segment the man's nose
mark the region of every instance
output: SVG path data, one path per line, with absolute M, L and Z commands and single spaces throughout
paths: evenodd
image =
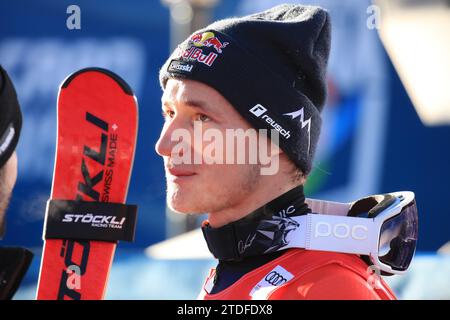
M 159 138 L 155 145 L 155 149 L 156 153 L 162 157 L 166 156 L 170 156 L 172 148 L 170 138 L 170 126 L 168 125 L 164 125 Z
M 165 123 L 165 124 L 162 130 L 159 138 L 155 146 L 155 151 L 162 157 L 169 157 L 172 155 L 172 151 L 175 146 L 181 142 L 179 141 L 186 143 L 185 138 L 184 140 L 183 136 L 190 132 L 186 129 L 181 120 L 174 119 L 169 122 Z

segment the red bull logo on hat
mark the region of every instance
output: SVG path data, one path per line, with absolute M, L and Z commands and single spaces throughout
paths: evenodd
M 205 64 L 210 67 L 216 59 L 218 55 L 216 53 L 212 52 L 211 52 L 207 55 L 203 54 L 203 53 L 202 49 L 194 47 L 190 47 L 188 48 L 183 50 L 179 48 L 177 54 L 175 55 L 179 58 L 180 57 L 186 58 L 185 59 L 197 61 Z
M 226 47 L 229 43 L 227 42 L 223 42 L 223 43 L 217 38 L 213 32 L 205 32 L 201 34 L 196 34 L 191 37 L 190 40 L 193 44 L 194 46 L 199 47 L 213 47 L 218 54 L 222 53 L 222 49 Z
M 220 41 L 213 32 L 205 32 L 193 35 L 189 40 L 187 48 L 179 47 L 176 54 L 177 57 L 182 57 L 186 59 L 199 62 L 207 65 L 208 66 L 212 66 L 218 55 L 222 53 L 222 49 L 226 47 L 230 43 Z M 204 51 L 202 47 L 211 47 L 215 50 L 205 54 Z

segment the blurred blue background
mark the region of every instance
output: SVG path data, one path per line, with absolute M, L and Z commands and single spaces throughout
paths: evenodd
M 170 53 L 170 11 L 159 1 L 136 0 L 132 1 L 82 1 L 18 0 L 0 2 L 0 62 L 9 73 L 16 87 L 24 116 L 24 125 L 18 149 L 19 163 L 19 177 L 8 213 L 7 233 L 1 245 L 19 245 L 33 248 L 37 255 L 17 298 L 32 298 L 38 272 L 44 211 L 51 187 L 56 131 L 56 101 L 59 85 L 67 75 L 83 67 L 94 66 L 107 68 L 118 74 L 130 84 L 138 98 L 140 119 L 138 141 L 133 173 L 127 202 L 140 205 L 136 241 L 132 244 L 120 243 L 107 295 L 112 298 L 195 298 L 207 268 L 214 265 L 213 261 L 153 261 L 144 256 L 143 249 L 166 238 L 165 183 L 162 161 L 153 149 L 163 123 L 160 114 L 161 91 L 158 81 L 158 70 Z M 329 97 L 324 113 L 323 132 L 313 171 L 307 186 L 307 196 L 340 201 L 349 201 L 368 194 L 405 190 L 415 191 L 420 218 L 418 249 L 420 266 L 414 267 L 424 273 L 435 251 L 450 240 L 449 226 L 450 222 L 450 126 L 427 127 L 421 122 L 380 41 L 377 31 L 366 27 L 368 1 L 343 1 L 301 1 L 321 5 L 330 10 L 333 26 L 332 50 L 329 67 Z M 219 1 L 213 12 L 212 19 L 251 13 L 268 8 L 280 1 Z M 186 288 L 171 296 L 159 290 L 159 295 L 152 295 L 151 284 L 142 288 L 147 273 L 152 284 L 159 274 L 173 274 L 173 283 L 186 283 Z M 81 30 L 69 30 L 66 26 L 67 6 L 77 4 L 81 10 Z M 402 281 L 393 279 L 393 284 L 402 298 L 415 297 Z M 139 269 L 143 278 L 136 279 L 134 286 L 121 280 Z M 124 286 L 132 286 L 124 294 Z

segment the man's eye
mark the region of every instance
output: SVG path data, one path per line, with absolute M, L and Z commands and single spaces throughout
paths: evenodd
M 173 118 L 175 113 L 173 111 L 169 110 L 163 110 L 162 113 L 162 115 L 165 120 Z
M 203 122 L 206 122 L 211 120 L 207 115 L 203 114 L 198 114 L 197 116 L 196 114 L 196 118 L 195 120 Z

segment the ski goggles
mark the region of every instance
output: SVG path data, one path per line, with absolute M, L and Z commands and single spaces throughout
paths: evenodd
M 363 259 L 370 265 L 374 266 L 386 275 L 401 274 L 406 272 L 415 253 L 418 231 L 418 216 L 414 192 L 395 192 L 382 195 L 376 195 L 361 199 L 351 203 L 342 203 L 310 199 L 305 199 L 313 213 L 302 216 L 288 218 L 295 220 L 299 225 L 299 232 L 292 232 L 287 235 L 288 246 L 283 248 L 293 247 L 311 250 L 329 251 L 362 255 Z

